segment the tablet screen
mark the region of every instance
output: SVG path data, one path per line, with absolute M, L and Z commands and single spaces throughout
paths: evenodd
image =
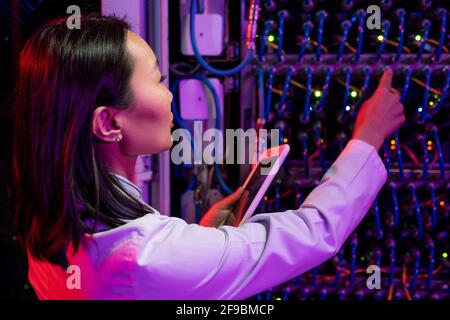
M 247 179 L 249 179 L 245 184 L 245 188 L 249 193 L 247 200 L 243 208 L 242 214 L 244 215 L 249 210 L 250 206 L 253 208 L 253 212 L 251 214 L 255 211 L 261 201 L 266 190 L 263 190 L 263 194 L 257 196 L 259 191 L 262 190 L 263 184 L 268 178 L 267 172 L 269 171 L 271 167 L 277 160 L 278 156 L 273 156 L 275 157 L 265 158 L 263 162 L 258 162 L 256 169 L 252 170 L 251 176 Z

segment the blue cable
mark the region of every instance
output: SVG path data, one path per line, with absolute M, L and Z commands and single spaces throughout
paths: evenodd
M 321 140 L 321 126 L 317 123 L 318 124 L 314 125 L 314 134 L 318 150 L 319 150 L 319 155 L 322 171 L 324 173 L 326 173 L 327 168 L 326 167 L 325 157 L 323 148 Z
M 290 83 L 294 72 L 294 68 L 293 67 L 289 67 L 287 71 L 286 77 L 285 80 L 283 87 L 282 94 L 280 98 L 278 108 L 278 113 L 280 117 L 281 115 L 281 114 L 285 109 L 285 105 L 287 98 L 288 92 L 290 87 Z
M 423 135 L 419 135 L 419 139 L 421 146 L 423 150 L 424 164 L 422 179 L 427 179 L 429 175 L 429 170 L 430 164 L 429 153 L 427 149 L 427 145 L 425 137 Z
M 393 284 L 395 273 L 395 269 L 396 257 L 395 259 L 396 253 L 396 247 L 394 239 L 393 240 L 392 238 L 388 240 L 388 245 L 390 253 L 390 267 L 388 284 L 388 288 Z
M 405 17 L 406 13 L 404 9 L 401 9 L 397 10 L 397 16 L 398 14 L 400 20 L 399 27 L 399 43 L 397 49 L 395 60 L 395 62 L 398 62 L 402 53 L 403 45 L 404 41 L 405 27 Z
M 266 106 L 265 107 L 265 118 L 268 119 L 270 114 L 272 103 L 272 91 L 273 87 L 274 75 L 275 70 L 272 66 L 270 69 L 269 67 L 268 85 L 265 102 Z
M 384 158 L 386 170 L 388 175 L 390 175 L 390 151 L 388 146 L 386 142 L 383 143 Z
M 351 270 L 349 283 L 349 287 L 352 288 L 355 282 L 356 270 L 357 251 L 357 247 L 358 243 L 357 237 L 354 237 L 351 242 Z
M 423 123 L 427 119 L 428 115 L 428 107 L 431 78 L 431 71 L 429 67 L 425 67 L 424 69 L 425 77 L 425 85 L 423 103 L 422 109 L 420 113 L 420 122 Z
M 378 49 L 375 61 L 379 61 L 380 60 L 385 48 L 386 43 L 388 38 L 390 26 L 390 21 L 385 20 L 387 21 L 383 21 L 383 27 L 384 31 L 383 34 L 383 38 L 381 42 L 380 43 L 379 49 Z
M 279 21 L 278 28 L 278 42 L 277 55 L 278 61 L 280 64 L 283 60 L 284 62 L 283 48 L 284 32 L 284 28 L 285 20 L 287 16 L 287 12 L 285 10 L 281 11 L 277 14 L 277 16 Z
M 338 299 L 341 300 L 339 301 L 346 300 L 347 293 L 345 289 L 340 289 L 337 294 L 338 295 Z
M 355 297 L 356 299 L 360 301 L 364 300 L 366 295 L 366 293 L 361 289 L 357 291 L 356 290 Z
M 313 107 L 313 109 L 316 113 L 320 113 L 323 109 L 323 107 L 325 103 L 326 98 L 328 94 L 330 81 L 331 79 L 331 75 L 332 71 L 331 67 L 327 66 L 325 69 L 325 78 L 324 85 L 323 85 L 321 98 L 317 105 Z
M 410 284 L 409 283 L 409 288 L 411 291 L 415 290 L 416 284 L 417 282 L 420 269 L 420 253 L 418 250 L 414 250 L 414 254 L 413 252 L 414 258 L 414 264 L 413 277 Z
M 320 294 L 320 300 L 324 301 L 325 300 L 327 299 L 328 291 L 326 288 L 322 288 L 324 289 L 321 289 Z
M 396 188 L 394 184 L 390 184 L 391 195 L 393 204 L 394 216 L 394 220 L 393 229 L 397 229 L 399 224 L 399 204 L 398 199 L 397 192 Z
M 446 67 L 445 66 L 446 79 L 443 91 L 442 92 L 441 96 L 436 106 L 433 111 L 435 113 L 441 109 L 442 108 L 447 97 L 450 86 L 450 68 Z
M 278 180 L 277 179 L 275 186 L 276 193 L 275 200 L 275 211 L 280 211 L 281 205 L 281 182 Z
M 210 91 L 213 97 L 216 114 L 216 118 L 215 125 L 216 129 L 221 130 L 221 121 L 220 104 L 219 99 L 215 90 L 208 78 L 202 75 L 198 74 L 192 76 L 191 79 L 195 79 L 200 81 L 205 84 Z M 233 190 L 227 186 L 221 175 L 219 166 L 216 160 L 214 163 L 214 174 L 217 181 L 223 192 L 228 195 L 234 192 Z M 180 128 L 185 128 L 184 121 L 180 117 L 178 113 L 178 109 L 175 97 L 172 102 L 172 111 L 174 115 L 174 119 Z M 171 87 L 171 91 L 175 94 L 178 90 L 180 80 L 176 80 Z M 195 150 L 193 141 L 191 139 L 191 145 L 193 146 L 193 150 Z M 215 144 L 217 141 L 215 138 Z
M 241 64 L 229 70 L 220 70 L 213 67 L 208 64 L 206 60 L 202 57 L 200 53 L 197 45 L 195 23 L 195 17 L 198 12 L 197 4 L 197 0 L 191 0 L 191 8 L 190 13 L 191 17 L 190 22 L 190 33 L 191 43 L 194 53 L 195 58 L 204 69 L 213 74 L 219 76 L 230 76 L 238 73 L 244 68 L 251 63 L 254 56 L 254 38 L 252 34 L 252 39 L 249 39 L 250 43 L 248 52 Z M 256 6 L 259 6 L 259 0 L 254 0 Z M 254 20 L 253 23 L 257 23 Z M 258 11 L 257 8 L 254 10 Z
M 279 143 L 280 145 L 284 143 L 283 141 L 284 139 L 283 128 L 282 130 L 281 126 L 277 126 L 276 129 L 276 131 L 277 129 L 280 135 L 279 138 Z
M 172 85 L 170 89 L 174 96 L 172 102 L 172 112 L 174 116 L 175 123 L 181 128 L 186 129 L 184 121 L 181 118 L 178 112 L 177 100 L 178 98 L 178 89 L 180 81 L 178 78 Z M 195 175 L 193 175 L 188 185 L 187 190 L 194 190 L 197 183 L 197 179 Z M 191 136 L 190 144 L 193 151 L 195 150 L 195 143 Z M 191 166 L 185 164 L 184 167 L 189 167 Z
M 366 96 L 367 90 L 368 89 L 371 75 L 371 68 L 368 66 L 363 67 L 364 77 L 363 84 L 361 90 L 361 94 L 360 98 L 355 104 L 353 110 L 356 111 L 364 101 Z
M 309 290 L 308 288 L 304 288 L 301 290 L 301 294 L 302 300 L 307 300 L 309 295 Z
M 202 14 L 205 12 L 205 0 L 198 0 L 199 4 L 199 8 L 198 12 Z
M 298 207 L 302 205 L 303 201 L 299 183 L 295 183 L 295 194 L 296 204 Z
M 401 101 L 404 105 L 406 98 L 410 85 L 411 75 L 411 71 L 410 67 L 406 67 L 404 71 L 405 71 L 405 80 L 401 95 Z
M 201 211 L 201 207 L 200 203 L 197 203 L 196 201 L 195 205 L 195 209 L 196 223 L 199 223 L 202 217 Z
M 187 190 L 194 190 L 196 185 L 197 181 L 196 175 L 193 175 L 192 179 L 191 179 L 187 188 Z
M 379 208 L 378 202 L 378 198 L 375 198 L 374 203 L 374 212 L 376 231 L 376 235 L 377 239 L 381 239 L 383 236 L 383 234 L 381 222 Z
M 266 8 L 268 11 L 275 10 L 276 8 L 276 4 L 274 0 L 265 0 L 264 4 Z
M 312 68 L 308 67 L 305 70 L 307 74 L 306 87 L 305 99 L 304 108 L 303 114 L 301 118 L 301 122 L 305 124 L 309 122 L 310 121 L 310 117 L 311 109 L 312 109 L 310 101 L 311 101 L 312 85 L 312 72 L 313 74 Z
M 394 139 L 396 143 L 396 153 L 399 170 L 400 178 L 402 180 L 405 178 L 403 160 L 401 147 L 399 135 L 399 130 L 397 130 L 394 134 Z M 406 97 L 410 86 L 411 74 L 411 69 L 407 66 L 405 69 L 405 80 L 401 95 L 401 101 L 404 105 L 405 103 Z
M 258 94 L 259 102 L 259 119 L 266 120 L 266 114 L 265 95 L 264 72 L 263 68 L 259 66 L 256 71 L 257 71 Z
M 429 252 L 429 261 L 430 259 L 428 271 L 428 276 L 426 284 L 427 291 L 428 290 L 432 289 L 431 288 L 432 281 L 435 264 L 435 247 L 433 242 L 431 238 L 429 238 L 427 242 L 428 242 L 427 245 Z
M 305 177 L 305 178 L 309 178 L 309 170 L 308 151 L 308 145 L 307 143 L 308 137 L 306 133 L 302 133 L 300 134 L 300 138 L 302 145 L 302 151 L 304 163 Z
M 435 187 L 431 184 L 428 189 L 429 189 L 431 200 L 431 230 L 435 230 L 437 225 L 437 203 L 436 192 Z
M 316 267 L 311 270 L 311 284 L 314 288 L 316 286 L 317 282 L 317 277 L 318 271 L 317 267 Z
M 363 47 L 364 30 L 365 26 L 364 24 L 365 20 L 365 11 L 363 10 L 358 10 L 357 14 L 358 18 L 358 36 L 357 51 L 355 55 L 355 62 L 359 62 Z
M 297 60 L 298 63 L 302 62 L 305 54 L 307 45 L 309 40 L 310 34 L 313 27 L 313 23 L 309 21 L 308 21 L 303 24 L 304 33 L 304 37 L 302 42 Z
M 349 67 L 345 67 L 344 71 L 345 73 L 345 90 L 343 100 L 343 102 L 340 114 L 338 115 L 338 119 L 341 123 L 345 122 L 348 117 L 347 116 L 347 115 L 350 110 L 348 110 L 349 104 L 348 102 L 351 83 L 351 70 Z
M 444 158 L 441 144 L 437 127 L 433 125 L 431 129 L 431 131 L 435 141 L 436 148 L 438 155 L 439 164 L 440 170 L 440 174 L 441 180 L 445 180 L 446 177 L 445 166 Z
M 283 296 L 282 300 L 289 300 L 290 291 L 289 288 L 285 288 L 283 291 Z
M 375 251 L 376 265 L 380 267 L 381 269 L 382 259 L 382 251 L 380 249 L 376 249 Z
M 438 11 L 440 11 L 441 22 L 440 35 L 439 44 L 437 49 L 436 52 L 434 62 L 439 62 L 442 52 L 445 43 L 447 24 L 447 10 L 442 8 Z
M 399 133 L 397 130 L 394 134 L 394 139 L 396 143 L 396 154 L 399 170 L 400 178 L 402 181 L 405 177 L 404 172 L 404 168 L 402 154 L 400 142 Z
M 352 24 L 351 23 L 349 20 L 346 20 L 341 23 L 341 27 L 343 28 L 343 34 L 342 38 L 338 51 L 336 58 L 336 61 L 339 62 L 341 61 L 342 55 L 344 53 L 345 45 L 346 41 L 347 43 L 348 34 Z
M 343 249 L 341 249 L 338 254 L 338 264 L 336 270 L 336 274 L 334 282 L 334 286 L 338 286 L 339 284 L 341 274 L 342 270 L 343 258 L 344 258 Z
M 317 11 L 318 20 L 319 18 L 318 31 L 317 45 L 316 58 L 317 62 L 320 62 L 321 60 L 321 48 L 323 40 L 324 22 L 324 21 L 326 17 L 326 12 L 322 10 L 318 12 Z
M 424 51 L 426 45 L 428 41 L 429 33 L 431 25 L 431 23 L 429 20 L 425 19 L 423 22 L 424 30 L 424 32 L 421 46 L 420 46 L 419 50 L 415 59 L 417 61 L 419 61 Z
M 269 20 L 265 22 L 264 27 L 263 35 L 259 48 L 259 54 L 258 52 L 259 61 L 262 62 L 264 61 L 265 49 L 266 49 L 267 41 L 269 33 L 272 29 L 274 25 L 274 22 L 271 20 Z
M 412 196 L 412 200 L 415 208 L 415 213 L 417 222 L 418 232 L 418 238 L 422 240 L 423 234 L 423 226 L 421 210 L 417 195 L 415 186 L 413 184 L 409 184 L 408 189 L 409 189 Z
M 216 114 L 216 118 L 215 125 L 216 129 L 221 130 L 221 121 L 220 104 L 219 99 L 215 90 L 208 78 L 202 75 L 196 75 L 193 77 L 203 82 L 209 89 L 213 96 L 214 103 Z M 216 160 L 214 163 L 214 173 L 216 180 L 223 192 L 227 195 L 233 194 L 233 189 L 229 188 L 223 179 L 220 172 L 220 168 Z M 215 144 L 217 141 L 215 138 Z

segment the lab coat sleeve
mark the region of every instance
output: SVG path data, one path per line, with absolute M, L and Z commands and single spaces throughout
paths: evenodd
M 140 228 L 134 237 L 134 252 L 132 256 L 130 270 L 135 292 L 138 298 L 145 299 L 244 299 L 282 283 L 320 264 L 334 256 L 367 212 L 387 178 L 387 172 L 374 147 L 360 140 L 353 139 L 349 143 L 324 176 L 319 185 L 308 196 L 300 208 L 283 212 L 259 214 L 249 219 L 247 223 L 239 227 L 224 226 L 217 228 L 209 228 L 187 223 L 180 219 L 159 216 L 158 228 L 148 226 Z

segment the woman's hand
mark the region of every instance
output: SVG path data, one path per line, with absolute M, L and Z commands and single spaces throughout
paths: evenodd
M 375 92 L 362 106 L 357 118 L 353 138 L 362 140 L 372 145 L 379 150 L 386 138 L 387 138 L 400 128 L 405 121 L 404 108 L 400 100 L 400 95 L 398 91 L 392 87 L 393 72 L 389 67 L 384 73 Z
M 246 201 L 247 201 L 249 192 L 241 187 L 239 189 L 229 196 L 221 200 L 212 206 L 205 215 L 204 215 L 199 224 L 206 227 L 218 227 L 223 224 L 228 225 L 234 226 L 238 226 L 241 220 Z

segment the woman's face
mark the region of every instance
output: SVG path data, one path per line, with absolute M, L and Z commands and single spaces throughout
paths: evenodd
M 168 89 L 161 81 L 162 76 L 159 69 L 158 62 L 154 53 L 144 40 L 134 33 L 129 30 L 127 40 L 127 49 L 131 59 L 133 68 L 130 85 L 132 91 L 133 101 L 129 108 L 119 111 L 115 116 L 115 120 L 120 126 L 122 138 L 120 145 L 122 152 L 129 156 L 136 156 L 144 154 L 155 154 L 168 149 L 172 146 L 171 128 L 173 127 L 173 115 L 171 111 L 171 104 L 173 97 L 171 93 Z

